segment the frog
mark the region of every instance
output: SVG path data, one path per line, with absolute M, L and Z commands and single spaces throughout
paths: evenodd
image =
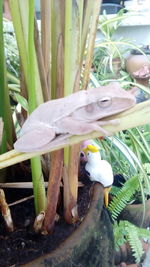
M 118 82 L 112 82 L 107 85 L 94 88 L 90 88 L 86 90 L 80 90 L 65 97 L 51 100 L 39 105 L 29 116 L 23 125 L 20 131 L 19 137 L 14 144 L 15 151 L 24 152 L 28 152 L 41 151 L 54 145 L 59 144 L 64 140 L 73 135 L 84 135 L 89 134 L 94 131 L 97 131 L 106 136 L 111 134 L 102 127 L 102 126 L 110 124 L 117 124 L 120 122 L 116 119 L 112 120 L 107 117 L 120 113 L 132 107 L 136 104 L 135 89 L 133 88 L 128 91 L 122 88 Z

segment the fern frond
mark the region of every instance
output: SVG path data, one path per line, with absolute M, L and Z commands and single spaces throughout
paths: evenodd
M 150 231 L 146 229 L 142 228 L 137 228 L 139 238 L 146 239 L 150 239 Z
M 119 190 L 121 189 L 117 187 L 119 186 L 112 186 L 111 190 L 111 194 L 112 196 L 116 196 L 118 194 L 118 190 Z
M 119 250 L 119 247 L 123 245 L 125 242 L 126 244 L 126 236 L 127 232 L 125 231 L 124 222 L 125 221 L 120 221 L 119 224 L 116 220 L 113 226 L 114 237 L 115 243 L 115 249 L 118 250 Z
M 113 227 L 114 233 L 115 242 L 116 250 L 122 245 L 127 242 L 129 243 L 134 257 L 136 262 L 139 263 L 144 252 L 143 251 L 142 244 L 141 240 L 145 238 L 148 239 L 150 239 L 150 231 L 146 229 L 138 227 L 128 221 L 125 220 L 125 221 L 122 220 L 118 222 L 120 223 L 115 222 Z
M 139 187 L 139 182 L 136 176 L 134 176 L 127 180 L 123 186 L 119 191 L 117 195 L 113 199 L 109 205 L 109 207 L 108 208 L 112 215 L 112 219 L 115 220 L 121 212 L 129 202 L 130 201 L 132 197 L 138 189 Z
M 134 225 L 128 222 L 129 221 L 124 221 L 125 225 L 125 230 L 127 231 L 127 235 L 126 238 L 130 245 L 131 249 L 133 253 L 134 258 L 135 256 L 136 263 L 139 263 L 144 252 L 142 246 L 141 240 L 139 238 L 138 234 L 140 227 L 139 229 Z

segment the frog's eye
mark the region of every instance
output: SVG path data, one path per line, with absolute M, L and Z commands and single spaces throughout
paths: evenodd
M 97 102 L 98 106 L 103 108 L 107 107 L 111 105 L 111 98 L 109 97 L 104 97 L 102 98 Z

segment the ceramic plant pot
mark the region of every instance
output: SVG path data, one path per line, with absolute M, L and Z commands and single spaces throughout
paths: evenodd
M 126 264 L 129 262 L 134 262 L 134 257 L 133 257 L 131 248 L 128 242 L 119 247 L 119 250 L 115 251 L 115 263 L 116 265 L 115 264 L 116 267 L 131 266 Z M 147 252 L 150 247 L 150 246 L 147 242 L 146 244 L 143 240 L 141 240 L 144 253 L 144 259 Z M 137 264 L 133 264 L 133 266 L 138 266 Z M 124 264 L 124 265 L 121 264 L 125 263 Z
M 148 86 L 149 82 L 150 74 L 150 63 L 148 55 L 138 54 L 132 54 L 126 59 L 125 66 L 126 70 L 136 81 L 136 82 L 145 86 Z
M 140 227 L 141 226 L 145 228 L 149 227 L 150 219 L 150 199 L 146 201 L 145 206 L 146 206 L 145 215 L 143 222 L 143 224 L 142 225 L 143 213 L 143 204 L 135 204 L 127 205 L 121 214 L 121 218 L 119 219 L 127 220 L 135 225 Z
M 150 199 L 148 200 L 147 200 L 145 204 L 146 205 L 145 216 L 143 221 L 143 204 L 133 204 L 127 205 L 123 211 L 120 216 L 120 219 L 125 220 L 127 220 L 137 226 L 140 227 L 146 228 L 149 227 L 150 217 Z M 133 258 L 131 249 L 129 244 L 127 243 L 126 243 L 121 246 L 120 246 L 118 251 L 115 251 L 115 261 L 116 267 L 135 266 L 139 267 L 138 266 L 137 264 L 129 265 L 125 265 L 125 263 L 129 262 L 129 259 Z M 143 251 L 146 253 L 150 247 L 150 245 L 142 240 L 141 242 L 142 242 Z
M 93 189 L 91 195 L 90 207 L 84 219 L 75 232 L 68 238 L 56 249 L 50 253 L 43 256 L 27 264 L 21 266 L 28 267 L 32 266 L 41 267 L 43 266 L 48 267 L 48 266 L 55 267 L 63 267 L 78 266 L 82 267 L 86 266 L 91 267 L 114 267 L 114 246 L 113 231 L 109 216 L 106 210 L 107 209 L 103 209 L 103 187 L 98 183 L 93 186 Z
M 131 54 L 126 60 L 126 68 L 127 72 L 131 74 L 132 76 L 133 74 L 133 73 L 137 71 L 144 65 L 150 66 L 150 62 L 148 57 L 144 55 L 141 54 L 137 55 Z

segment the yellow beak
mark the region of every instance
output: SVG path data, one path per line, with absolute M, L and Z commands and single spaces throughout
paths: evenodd
M 104 203 L 107 209 L 109 202 L 109 193 L 111 189 L 111 187 L 107 187 L 105 188 L 104 189 Z

